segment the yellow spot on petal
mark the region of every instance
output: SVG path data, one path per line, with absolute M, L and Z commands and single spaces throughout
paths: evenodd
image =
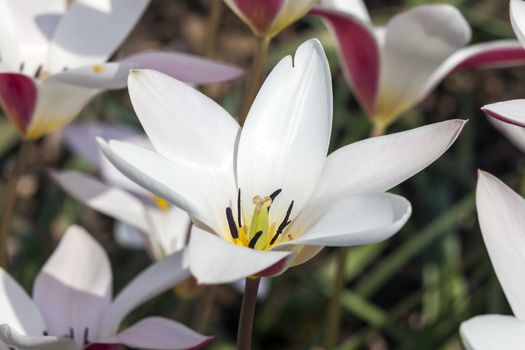
M 105 68 L 101 65 L 94 65 L 92 68 L 93 73 L 99 74 L 104 72 Z
M 168 211 L 170 204 L 168 201 L 163 198 L 158 196 L 154 196 L 153 199 L 154 202 L 159 209 L 163 211 Z

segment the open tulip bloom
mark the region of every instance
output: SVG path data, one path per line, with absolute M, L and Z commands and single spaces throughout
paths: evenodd
M 134 248 L 145 247 L 151 258 L 155 260 L 160 260 L 174 253 L 183 249 L 186 245 L 191 222 L 188 215 L 182 210 L 171 205 L 162 199 L 141 188 L 119 172 L 101 153 L 97 147 L 95 141 L 97 136 L 125 141 L 147 147 L 152 146 L 146 137 L 131 129 L 126 127 L 107 124 L 96 124 L 94 125 L 71 125 L 63 129 L 63 133 L 67 146 L 92 164 L 101 173 L 102 181 L 76 171 L 55 171 L 51 173 L 53 179 L 65 190 L 76 199 L 94 209 L 117 220 L 115 231 L 117 241 L 125 246 Z
M 471 35 L 470 27 L 459 11 L 453 6 L 444 4 L 422 5 L 396 15 L 383 27 L 375 27 L 371 22 L 363 2 L 359 0 L 325 0 L 321 2 L 324 6 L 314 8 L 311 13 L 322 17 L 333 34 L 338 46 L 342 67 L 348 82 L 361 105 L 379 130 L 383 130 L 408 110 L 425 98 L 439 82 L 452 72 L 474 67 L 499 66 L 517 64 L 525 62 L 525 51 L 516 40 L 501 40 L 464 47 L 470 41 Z
M 317 40 L 313 39 L 301 44 L 294 57 L 287 56 L 274 68 L 259 91 L 242 130 L 234 118 L 212 100 L 185 84 L 161 73 L 148 70 L 132 71 L 129 80 L 129 90 L 134 108 L 156 151 L 117 141 L 99 142 L 103 152 L 116 167 L 137 183 L 188 212 L 195 224 L 190 235 L 188 259 L 192 273 L 201 283 L 222 283 L 253 275 L 274 275 L 283 272 L 287 267 L 305 262 L 326 246 L 350 246 L 377 242 L 392 236 L 404 225 L 411 213 L 410 203 L 402 197 L 384 192 L 426 167 L 441 155 L 454 141 L 464 125 L 463 120 L 452 120 L 393 135 L 370 139 L 341 148 L 327 157 L 332 123 L 332 91 L 330 71 L 323 49 Z
M 184 54 L 161 52 L 144 53 L 131 56 L 117 62 L 105 63 L 128 35 L 151 0 L 76 0 L 68 7 L 66 0 L 1 0 L 0 5 L 0 102 L 5 112 L 25 138 L 34 139 L 62 127 L 71 121 L 96 94 L 106 89 L 116 89 L 125 87 L 129 69 L 139 67 L 154 68 L 190 83 L 209 83 L 233 79 L 243 74 L 239 69 Z
M 77 226 L 71 226 L 68 230 L 53 254 L 44 266 L 35 281 L 32 299 L 4 270 L 0 270 L 0 349 L 33 350 L 115 350 L 125 346 L 141 349 L 172 350 L 192 348 L 210 342 L 210 338 L 199 334 L 174 321 L 159 317 L 146 318 L 118 333 L 119 325 L 127 314 L 141 304 L 165 291 L 190 275 L 183 265 L 183 255 L 179 253 L 153 265 L 140 274 L 112 300 L 112 275 L 109 260 L 102 247 L 84 230 Z
M 520 350 L 525 348 L 525 293 L 523 287 L 523 281 L 520 277 L 525 273 L 525 256 L 523 252 L 525 248 L 525 200 L 495 177 L 487 173 L 480 171 L 477 187 L 476 200 L 478 217 L 484 241 L 494 269 L 513 312 L 515 316 L 499 315 L 487 315 L 477 316 L 462 323 L 460 332 L 464 343 L 468 350 Z
M 312 7 L 317 0 L 267 0 L 263 1 L 257 0 L 224 0 L 229 7 L 248 25 L 257 36 L 270 38 L 276 35 L 285 28 L 305 15 Z

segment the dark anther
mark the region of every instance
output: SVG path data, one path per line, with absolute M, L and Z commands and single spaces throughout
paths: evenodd
M 42 65 L 39 65 L 34 75 L 35 78 L 38 78 L 42 71 L 42 67 L 43 69 Z
M 277 196 L 282 192 L 282 189 L 279 189 L 275 191 L 268 197 L 270 197 L 273 202 Z
M 239 228 L 242 227 L 241 214 L 241 190 L 239 187 L 238 194 L 237 202 L 238 216 L 238 224 Z
M 249 248 L 254 248 L 258 240 L 261 236 L 263 232 L 264 231 L 258 231 L 253 237 L 250 241 L 249 244 Z
M 227 209 L 226 207 L 226 215 L 230 231 L 233 238 L 236 239 L 239 237 L 238 232 L 235 221 L 233 215 L 232 210 L 229 206 Z
M 43 333 L 44 336 L 48 336 L 49 335 L 48 331 L 44 330 Z
M 273 245 L 279 236 L 284 230 L 291 222 L 289 219 L 290 216 L 293 208 L 294 202 L 293 200 L 287 210 L 285 217 L 281 224 L 279 226 L 275 234 L 272 238 L 270 242 L 271 245 Z
M 19 67 L 19 71 L 22 72 L 24 71 L 25 63 L 23 62 L 21 62 Z
M 69 70 L 68 66 L 64 66 L 63 69 L 64 73 L 65 72 Z
M 89 344 L 90 343 L 88 339 L 89 331 L 90 330 L 86 327 L 84 330 L 84 334 L 83 343 L 85 346 Z
M 69 335 L 71 339 L 74 339 L 75 337 L 74 330 L 71 326 L 69 329 Z

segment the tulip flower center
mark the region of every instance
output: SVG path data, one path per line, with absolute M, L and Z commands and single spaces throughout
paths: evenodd
M 272 203 L 282 190 L 280 189 L 267 196 L 262 196 L 258 195 L 254 196 L 252 200 L 254 208 L 250 223 L 243 223 L 242 216 L 240 194 L 239 190 L 237 203 L 238 214 L 236 223 L 231 207 L 226 208 L 226 215 L 229 227 L 230 233 L 235 244 L 259 250 L 267 250 L 283 240 L 286 227 L 292 222 L 289 219 L 292 211 L 294 202 L 292 201 L 289 206 L 284 219 L 278 226 L 270 221 L 270 211 Z

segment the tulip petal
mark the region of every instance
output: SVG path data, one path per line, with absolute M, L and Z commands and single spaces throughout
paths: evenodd
M 133 226 L 123 222 L 117 221 L 113 225 L 113 236 L 117 244 L 125 248 L 135 250 L 143 250 L 145 247 L 145 234 L 142 233 Z
M 504 122 L 518 126 L 525 127 L 525 99 L 517 99 L 508 101 L 495 103 L 487 105 L 482 108 L 483 112 L 488 116 L 499 120 Z
M 4 270 L 0 268 L 0 324 L 8 324 L 12 329 L 25 334 L 42 334 L 45 329 L 44 321 L 37 307 L 33 301 L 16 281 Z
M 54 81 L 92 89 L 121 89 L 127 87 L 127 79 L 131 69 L 139 68 L 137 64 L 117 62 L 111 62 L 109 63 L 95 64 L 66 70 L 55 74 L 48 78 L 48 81 Z
M 132 177 L 135 181 L 163 198 L 169 199 L 179 207 L 187 211 L 193 217 L 197 216 L 196 211 L 178 203 L 183 202 L 192 203 L 208 214 L 197 218 L 219 232 L 221 228 L 227 227 L 225 210 L 237 196 L 234 169 L 234 157 L 239 131 L 238 123 L 221 107 L 203 94 L 183 83 L 161 73 L 148 70 L 138 70 L 129 75 L 129 89 L 132 102 L 143 127 L 157 151 L 164 157 L 158 155 L 139 160 L 136 155 L 128 155 L 122 158 L 131 165 L 141 165 L 136 168 L 157 180 L 171 191 L 179 192 L 180 196 L 168 196 L 153 190 L 145 184 Z M 160 174 L 158 166 L 146 169 L 140 163 L 153 161 L 172 163 L 161 166 L 170 168 L 171 174 Z M 126 176 L 131 175 L 120 169 Z M 121 147 L 115 144 L 112 148 Z M 193 188 L 188 188 L 189 182 Z
M 356 97 L 368 114 L 372 115 L 375 108 L 375 101 L 379 86 L 380 68 L 380 57 L 378 43 L 372 29 L 365 23 L 353 16 L 325 8 L 316 7 L 310 13 L 319 16 L 323 18 L 328 28 L 336 39 L 340 60 L 346 79 L 350 84 Z
M 6 324 L 2 324 L 0 327 L 0 340 L 7 345 L 9 349 L 24 350 L 76 350 L 77 348 L 75 341 L 64 337 L 44 336 L 33 336 L 21 334 Z
M 495 118 L 489 118 L 489 122 L 499 131 L 517 148 L 522 152 L 525 153 L 525 128 L 507 123 L 499 120 Z
M 95 179 L 76 171 L 51 171 L 50 176 L 68 193 L 77 200 L 93 209 L 111 217 L 131 225 L 143 231 L 150 231 L 151 227 L 148 222 L 148 209 L 145 204 L 131 194 L 117 188 L 108 186 Z
M 45 1 L 35 0 L 27 1 L 10 1 L 9 3 L 11 14 L 15 20 L 16 34 L 20 58 L 24 65 L 23 73 L 33 75 L 39 67 L 46 69 L 47 59 L 49 48 L 49 42 L 63 14 L 66 10 L 66 2 L 62 0 L 49 0 Z M 7 14 L 3 14 L 2 21 L 6 20 Z M 20 67 L 12 67 L 17 70 Z
M 151 211 L 150 215 L 152 228 L 149 232 L 149 238 L 153 245 L 158 245 L 157 249 L 162 255 L 156 258 L 163 258 L 176 252 L 183 249 L 186 245 L 190 231 L 191 221 L 187 213 L 180 209 L 173 206 L 166 211 L 160 210 Z
M 190 240 L 188 248 L 189 267 L 193 275 L 200 284 L 215 284 L 230 283 L 249 276 L 255 275 L 274 266 L 284 261 L 286 262 L 294 256 L 289 252 L 278 252 L 264 251 L 247 248 L 230 243 L 215 235 L 193 226 L 190 236 Z M 275 275 L 281 273 L 287 268 L 287 262 L 280 267 L 282 268 L 272 271 Z
M 321 0 L 320 3 L 321 6 L 347 14 L 352 15 L 365 22 L 370 22 L 371 20 L 366 5 L 363 0 Z
M 211 342 L 214 338 L 202 335 L 185 326 L 174 321 L 159 317 L 150 317 L 142 320 L 131 326 L 120 333 L 106 340 L 99 342 L 105 344 L 111 343 L 122 344 L 133 348 L 144 349 L 167 350 L 182 350 L 202 346 Z
M 371 138 L 340 148 L 328 157 L 324 171 L 314 193 L 306 206 L 301 212 L 296 220 L 312 223 L 316 221 L 333 203 L 356 194 L 384 192 L 399 184 L 425 168 L 441 156 L 454 142 L 459 135 L 466 122 L 462 120 L 451 120 L 420 127 L 415 129 L 389 135 Z
M 180 252 L 170 256 L 165 259 L 150 266 L 133 279 L 117 296 L 113 302 L 107 309 L 101 323 L 101 333 L 100 338 L 106 338 L 115 334 L 121 322 L 127 314 L 141 304 L 157 296 L 190 276 L 188 271 L 184 264 L 184 252 Z
M 0 3 L 0 12 L 2 15 L 2 19 L 0 22 L 0 52 L 2 53 L 1 60 L 2 65 L 7 68 L 7 71 L 15 71 L 19 69 L 21 64 L 20 60 L 19 43 L 17 35 L 17 18 L 13 15 L 11 1 L 3 0 Z
M 186 83 L 195 84 L 203 84 L 223 82 L 238 78 L 244 74 L 243 70 L 228 64 L 221 63 L 185 53 L 173 52 L 152 52 L 133 55 L 122 60 L 121 63 L 128 63 L 143 68 L 152 69 L 161 72 Z
M 225 0 L 226 3 L 256 34 L 266 36 L 271 29 L 271 25 L 281 10 L 283 11 L 286 0 L 268 0 L 264 1 L 250 0 Z
M 70 69 L 93 64 L 105 62 L 121 44 L 135 25 L 149 3 L 149 0 L 76 0 L 71 6 L 66 14 L 60 22 L 53 36 L 49 56 L 49 60 L 52 72 L 57 72 L 61 71 L 66 67 Z
M 462 323 L 460 330 L 461 337 L 467 350 L 498 350 L 502 349 L 509 350 L 520 350 L 525 348 L 525 322 L 521 321 L 514 317 L 501 315 L 484 315 L 474 317 Z
M 518 39 L 523 46 L 525 46 L 525 4 L 520 0 L 510 0 L 510 17 L 512 26 L 515 34 Z
M 32 79 L 26 75 L 14 73 L 0 73 L 0 102 L 4 111 L 7 116 L 15 125 L 21 134 L 25 134 L 31 121 L 37 102 L 37 87 Z
M 268 36 L 272 37 L 278 34 L 287 27 L 301 18 L 306 15 L 309 11 L 315 4 L 318 0 L 303 0 L 299 1 L 295 0 L 284 0 L 283 2 L 282 9 L 278 12 L 276 17 L 271 25 L 270 29 L 267 33 Z M 243 2 L 260 3 L 260 1 L 247 0 L 235 0 L 238 2 Z M 267 0 L 265 2 L 267 3 L 272 2 Z
M 398 116 L 410 108 L 422 98 L 422 89 L 437 68 L 452 54 L 469 42 L 471 34 L 470 27 L 459 11 L 454 6 L 443 4 L 423 5 L 395 16 L 387 25 L 385 29 L 385 39 L 381 54 L 381 73 L 379 93 L 376 102 L 376 109 L 374 117 L 383 125 L 388 125 Z
M 525 320 L 525 297 L 521 280 L 516 278 L 525 272 L 525 257 L 523 253 L 525 246 L 525 200 L 495 177 L 480 170 L 479 174 L 476 195 L 476 202 L 478 214 L 478 218 L 486 247 L 496 274 L 515 315 L 519 320 Z
M 74 334 L 76 343 L 83 346 L 84 336 L 89 340 L 95 340 L 99 333 L 100 322 L 104 312 L 110 304 L 112 291 L 112 277 L 109 259 L 101 246 L 83 229 L 77 226 L 71 226 L 64 235 L 59 245 L 39 273 L 35 282 L 33 297 L 44 317 L 48 333 L 53 334 Z
M 182 164 L 177 163 L 155 152 L 128 143 L 113 141 L 108 144 L 100 139 L 99 147 L 112 164 L 120 171 L 141 186 L 155 194 L 167 200 L 171 203 L 184 210 L 195 220 L 201 222 L 219 232 L 224 226 L 216 223 L 226 220 L 224 210 L 230 205 L 229 201 L 222 200 L 217 203 L 214 198 L 225 195 L 219 191 L 224 191 L 222 184 L 216 185 L 213 178 L 214 174 L 213 169 L 206 169 L 208 178 L 204 172 L 188 174 L 188 169 Z M 222 202 L 224 206 L 215 210 L 217 204 Z M 198 172 L 202 169 L 190 169 Z
M 297 50 L 293 64 L 290 56 L 283 59 L 272 71 L 261 88 L 248 115 L 240 137 L 237 161 L 237 176 L 246 220 L 250 223 L 253 210 L 252 198 L 257 195 L 268 196 L 281 188 L 281 193 L 275 198 L 270 212 L 272 222 L 282 222 L 292 201 L 296 210 L 302 208 L 313 190 L 322 172 L 328 151 L 332 122 L 332 92 L 331 77 L 327 60 L 321 45 L 315 38 L 301 45 Z M 292 212 L 291 219 L 297 214 Z
M 386 239 L 397 233 L 410 217 L 412 209 L 410 203 L 403 197 L 387 193 L 378 193 L 353 196 L 335 203 L 312 227 L 302 227 L 303 222 L 295 220 L 289 228 L 289 232 L 304 232 L 292 241 L 281 243 L 276 247 L 283 247 L 293 245 L 311 245 L 339 247 L 344 246 L 352 246 L 376 243 Z
M 37 91 L 37 101 L 30 122 L 25 131 L 24 136 L 30 139 L 36 139 L 58 129 L 62 128 L 73 120 L 85 106 L 98 92 L 98 90 L 84 88 L 73 85 L 65 84 L 46 79 L 42 81 L 36 81 Z

